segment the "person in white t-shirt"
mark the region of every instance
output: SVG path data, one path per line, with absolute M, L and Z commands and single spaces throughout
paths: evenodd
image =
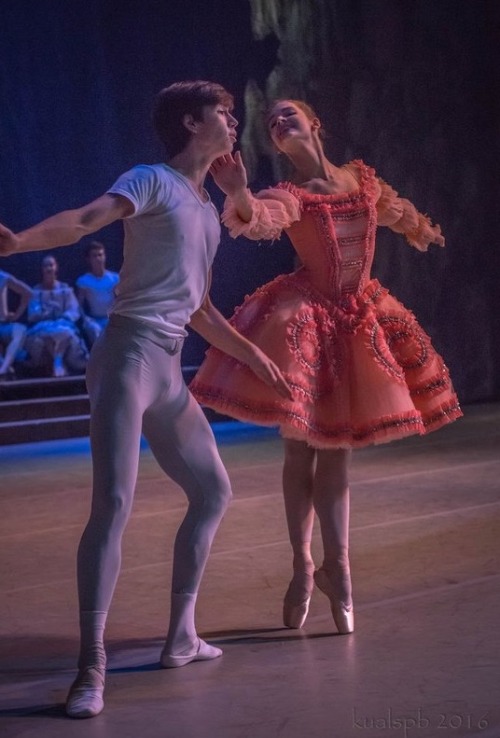
M 27 284 L 7 272 L 0 270 L 0 379 L 7 376 L 13 371 L 12 366 L 24 343 L 27 327 L 18 321 L 25 311 L 32 295 L 32 290 Z M 8 295 L 9 289 L 20 297 L 15 311 L 9 310 Z
M 109 318 L 109 311 L 114 299 L 114 290 L 119 280 L 119 274 L 106 269 L 106 253 L 104 244 L 98 241 L 91 241 L 88 245 L 86 251 L 86 257 L 90 271 L 78 277 L 75 284 L 77 296 L 83 318 L 82 323 L 82 329 L 89 348 L 93 345 L 107 323 Z
M 82 208 L 61 212 L 18 234 L 0 225 L 0 254 L 46 249 L 69 244 L 121 218 L 124 223 L 124 258 L 108 325 L 94 344 L 86 373 L 91 406 L 91 439 L 94 473 L 92 510 L 77 553 L 81 640 L 78 675 L 69 692 L 65 711 L 72 717 L 91 717 L 102 711 L 106 659 L 103 640 L 105 622 L 119 572 L 122 534 L 131 510 L 139 462 L 140 438 L 142 431 L 162 469 L 186 492 L 189 505 L 175 539 L 169 628 L 160 663 L 167 668 L 219 657 L 222 651 L 197 637 L 194 615 L 196 598 L 212 542 L 231 496 L 230 480 L 219 456 L 209 422 L 182 380 L 180 352 L 188 323 L 210 343 L 245 363 L 281 395 L 290 396 L 290 390 L 277 367 L 263 352 L 236 332 L 215 308 L 208 297 L 211 267 L 220 239 L 220 218 L 204 186 L 204 179 L 214 160 L 231 152 L 236 139 L 233 97 L 219 84 L 199 81 L 174 83 L 157 94 L 154 109 L 154 126 L 167 150 L 167 163 L 140 165 L 123 174 L 105 194 Z

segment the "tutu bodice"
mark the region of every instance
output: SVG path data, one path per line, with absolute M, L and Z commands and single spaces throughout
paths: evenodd
M 302 217 L 291 225 L 287 232 L 312 285 L 330 301 L 340 304 L 352 295 L 360 295 L 369 280 L 375 246 L 375 236 L 377 221 L 375 203 L 369 188 L 364 181 L 362 186 L 355 192 L 340 195 L 312 194 L 301 190 L 287 182 L 278 186 L 294 194 L 301 203 Z

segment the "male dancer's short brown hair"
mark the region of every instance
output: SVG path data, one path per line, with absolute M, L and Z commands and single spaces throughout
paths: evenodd
M 203 107 L 221 104 L 232 110 L 234 106 L 233 96 L 220 84 L 202 80 L 176 82 L 161 90 L 156 97 L 153 110 L 153 122 L 157 133 L 160 139 L 165 146 L 169 157 L 174 156 L 185 148 L 191 136 L 189 131 L 183 124 L 183 116 L 190 113 L 195 120 L 203 120 Z

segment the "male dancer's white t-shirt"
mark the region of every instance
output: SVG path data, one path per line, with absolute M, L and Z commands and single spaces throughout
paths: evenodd
M 185 327 L 192 315 L 200 306 L 208 290 L 208 276 L 220 239 L 220 224 L 218 212 L 209 197 L 205 203 L 186 177 L 165 164 L 138 165 L 122 175 L 107 192 L 125 196 L 134 206 L 134 213 L 124 220 L 124 255 L 119 282 L 115 289 L 115 300 L 110 313 L 134 318 L 172 338 L 184 338 L 187 334 Z

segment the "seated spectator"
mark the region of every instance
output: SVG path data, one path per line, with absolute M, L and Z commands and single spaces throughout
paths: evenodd
M 32 290 L 28 285 L 6 272 L 0 270 L 0 379 L 13 374 L 13 364 L 24 343 L 26 331 L 26 326 L 18 322 L 25 310 L 32 295 Z M 12 313 L 9 309 L 8 298 L 9 290 L 17 294 L 20 298 L 16 308 Z
M 108 313 L 114 298 L 114 289 L 119 280 L 119 274 L 106 269 L 106 254 L 104 245 L 97 241 L 92 241 L 88 246 L 86 255 L 89 267 L 89 271 L 79 277 L 76 281 L 76 292 L 83 315 L 83 334 L 90 348 L 102 331 L 108 321 Z
M 25 344 L 32 366 L 55 377 L 65 376 L 69 371 L 79 373 L 84 371 L 88 360 L 88 352 L 77 326 L 80 316 L 80 311 L 76 295 L 70 286 L 58 280 L 58 264 L 54 256 L 46 255 L 42 262 L 42 281 L 33 288 L 33 295 L 28 306 L 28 322 L 30 326 L 27 332 Z

